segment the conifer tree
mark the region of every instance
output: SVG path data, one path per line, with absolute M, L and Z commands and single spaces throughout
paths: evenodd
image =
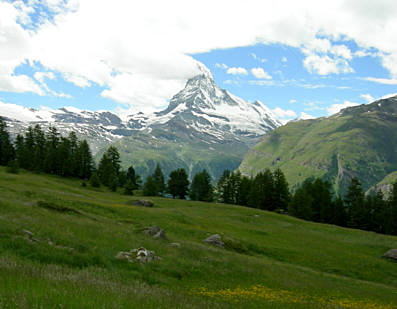
M 143 195 L 146 196 L 156 196 L 158 192 L 157 190 L 158 190 L 157 184 L 153 176 L 148 176 L 143 186 Z
M 288 204 L 290 200 L 290 194 L 288 184 L 286 179 L 285 176 L 281 170 L 281 169 L 277 168 L 273 173 L 274 185 L 274 208 L 286 211 L 288 207 Z
M 311 220 L 312 218 L 312 207 L 313 201 L 312 197 L 308 194 L 304 187 L 299 187 L 296 191 L 291 200 L 289 204 L 288 209 L 289 214 L 290 214 L 296 217 L 307 220 Z
M 33 129 L 32 134 L 33 132 L 33 142 L 34 140 L 33 152 L 29 154 L 33 155 L 33 160 L 32 169 L 36 171 L 40 172 L 44 171 L 44 164 L 46 156 L 46 142 L 45 133 L 44 133 L 39 125 L 36 125 Z
M 205 201 L 209 202 L 213 200 L 213 188 L 211 182 L 211 178 L 207 171 L 204 168 L 204 170 L 196 174 L 193 179 L 191 185 L 189 195 L 192 200 Z
M 232 203 L 231 198 L 231 191 L 229 177 L 230 179 L 230 171 L 225 169 L 222 175 L 219 179 L 216 186 L 216 195 L 217 201 L 221 202 L 222 203 L 228 203 L 228 204 Z
M 5 127 L 7 127 L 5 122 L 0 116 L 0 165 L 7 165 L 8 162 L 14 159 L 14 148 L 10 140 L 9 134 Z
M 170 194 L 175 198 L 177 197 L 184 200 L 188 193 L 189 189 L 189 182 L 187 174 L 185 170 L 186 169 L 181 168 L 176 170 L 175 170 L 170 173 L 168 183 L 167 189 Z
M 364 195 L 360 181 L 356 177 L 352 178 L 349 186 L 348 191 L 345 197 L 345 204 L 348 210 L 349 220 L 347 225 L 353 228 L 365 229 L 368 223 L 368 214 L 365 206 Z
M 91 175 L 94 168 L 94 163 L 92 155 L 88 144 L 86 140 L 84 140 L 80 142 L 79 141 L 78 146 L 76 152 L 76 164 L 78 172 L 78 177 L 82 178 L 83 179 L 89 179 Z
M 275 193 L 274 186 L 274 180 L 273 175 L 269 169 L 256 175 L 252 182 L 251 190 L 249 196 L 249 206 L 256 208 L 264 209 L 269 210 L 274 210 L 275 208 L 274 199 L 275 201 L 274 194 Z
M 157 189 L 156 188 L 156 193 L 155 195 L 163 196 L 163 195 L 165 191 L 165 184 L 164 177 L 163 173 L 159 164 L 157 164 L 154 172 L 152 176 L 152 177 L 155 182 Z

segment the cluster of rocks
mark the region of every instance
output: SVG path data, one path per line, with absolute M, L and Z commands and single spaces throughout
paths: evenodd
M 122 251 L 118 252 L 116 256 L 117 259 L 125 259 L 129 262 L 134 262 L 134 261 L 142 263 L 147 263 L 156 260 L 161 260 L 161 258 L 157 256 L 156 256 L 154 251 L 151 251 L 143 247 L 142 247 L 135 249 L 130 249 L 132 250 L 126 252 Z

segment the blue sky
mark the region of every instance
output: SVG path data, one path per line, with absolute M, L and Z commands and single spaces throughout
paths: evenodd
M 72 106 L 82 109 L 115 111 L 122 115 L 143 111 L 163 109 L 171 97 L 182 89 L 187 79 L 198 73 L 195 60 L 202 62 L 209 68 L 219 86 L 248 101 L 262 100 L 283 122 L 300 116 L 311 117 L 328 116 L 341 108 L 365 103 L 397 92 L 397 46 L 395 42 L 397 5 L 390 1 L 337 1 L 319 4 L 315 1 L 247 1 L 244 5 L 231 1 L 203 1 L 193 9 L 190 2 L 169 1 L 165 3 L 148 1 L 141 3 L 117 1 L 111 3 L 79 0 L 38 0 L 10 1 L 0 0 L 0 104 L 12 103 L 34 108 Z

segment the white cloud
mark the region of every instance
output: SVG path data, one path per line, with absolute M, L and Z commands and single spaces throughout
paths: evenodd
M 46 78 L 52 80 L 56 79 L 55 78 L 55 76 L 53 72 L 35 72 L 34 74 L 34 78 L 41 83 L 43 83 L 45 79 Z
M 377 83 L 391 85 L 397 85 L 397 79 L 392 79 L 380 78 L 368 77 L 367 77 L 363 79 L 365 80 Z
M 257 67 L 259 68 L 253 68 L 252 67 L 251 72 L 256 78 L 261 79 L 265 79 L 269 80 L 272 79 L 272 76 L 271 76 L 261 68 Z
M 183 86 L 186 80 L 198 72 L 194 59 L 189 55 L 213 50 L 258 44 L 280 44 L 298 48 L 305 52 L 304 65 L 310 72 L 321 75 L 353 72 L 350 64 L 351 58 L 361 54 L 352 54 L 347 46 L 334 43 L 345 39 L 354 41 L 361 51 L 378 50 L 382 65 L 390 72 L 391 82 L 397 78 L 397 43 L 395 39 L 395 26 L 397 22 L 397 2 L 388 0 L 368 1 L 353 0 L 317 1 L 271 1 L 249 0 L 245 2 L 220 0 L 216 1 L 203 0 L 192 10 L 190 3 L 175 0 L 163 1 L 125 1 L 121 0 L 107 1 L 51 0 L 42 3 L 57 14 L 51 22 L 45 20 L 46 15 L 34 31 L 22 28 L 18 22 L 30 23 L 29 16 L 31 9 L 25 5 L 18 8 L 14 3 L 0 2 L 0 89 L 20 92 L 29 91 L 40 94 L 44 90 L 27 76 L 17 77 L 13 75 L 15 68 L 27 60 L 40 62 L 45 69 L 58 73 L 78 86 L 85 87 L 95 83 L 106 88 L 104 94 L 132 105 L 146 97 L 154 99 L 146 105 L 165 103 L 167 91 L 153 91 L 153 85 L 142 84 L 139 80 L 149 80 L 157 85 L 169 85 L 172 90 L 176 84 Z M 131 83 L 124 90 L 126 75 Z M 138 93 L 142 96 L 136 100 L 132 97 Z M 219 14 L 227 7 L 228 14 Z
M 292 118 L 297 116 L 295 112 L 292 110 L 285 110 L 279 107 L 272 109 L 272 111 L 277 117 L 282 118 Z
M 272 80 L 251 80 L 247 82 L 252 85 L 263 86 L 271 86 L 275 85 L 275 82 Z
M 337 113 L 341 110 L 348 107 L 351 107 L 360 105 L 360 104 L 353 102 L 348 101 L 344 101 L 344 103 L 338 104 L 334 104 L 326 108 L 328 115 L 332 115 Z
M 322 56 L 313 53 L 309 53 L 304 61 L 304 67 L 311 73 L 316 73 L 320 75 L 327 75 L 333 73 L 333 74 L 346 73 L 354 72 L 354 71 L 346 60 L 341 58 L 332 58 L 327 55 L 322 55 Z
M 284 124 L 296 118 L 297 117 L 296 113 L 292 110 L 285 110 L 279 107 L 272 109 L 272 111 L 276 116 L 281 123 Z
M 248 73 L 246 69 L 242 67 L 230 67 L 232 68 L 228 68 L 226 72 L 227 74 L 238 75 L 248 75 Z
M 288 62 L 288 60 L 285 56 L 281 58 L 283 59 L 281 61 L 284 63 Z
M 304 112 L 301 112 L 300 117 L 299 115 L 299 119 L 304 120 L 313 119 L 317 118 L 313 116 Z
M 375 99 L 369 94 L 364 94 L 360 95 L 360 97 L 367 101 L 369 103 L 373 102 Z
M 297 102 L 297 100 L 296 99 L 292 99 L 288 102 L 291 104 L 293 104 Z
M 88 87 L 92 86 L 91 85 L 90 81 L 86 78 L 82 76 L 72 74 L 68 73 L 62 74 L 65 81 L 72 83 L 76 86 L 83 88 Z
M 222 63 L 217 63 L 216 62 L 215 67 L 223 69 L 227 69 L 228 67 L 226 64 Z

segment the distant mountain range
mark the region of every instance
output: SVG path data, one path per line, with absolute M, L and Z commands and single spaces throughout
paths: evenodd
M 328 180 L 333 184 L 335 191 L 344 194 L 351 178 L 355 176 L 363 183 L 363 189 L 367 190 L 381 181 L 390 174 L 397 171 L 397 96 L 386 99 L 378 100 L 372 103 L 344 109 L 335 115 L 311 120 L 303 120 L 289 123 L 276 129 L 265 136 L 261 142 L 251 149 L 244 159 L 239 168 L 245 175 L 254 175 L 267 168 L 274 169 L 278 167 L 282 169 L 291 185 L 296 186 L 307 178 L 312 176 L 321 177 Z
M 70 107 L 65 107 L 57 110 L 47 109 L 35 110 L 12 104 L 0 103 L 0 116 L 5 117 L 12 134 L 23 132 L 28 126 L 39 124 L 45 129 L 50 126 L 55 126 L 63 135 L 73 130 L 81 138 L 87 139 L 93 152 L 98 158 L 109 145 L 113 144 L 119 149 L 123 167 L 133 165 L 142 176 L 152 173 L 156 163 L 160 163 L 166 175 L 175 168 L 183 167 L 192 175 L 205 167 L 214 179 L 218 178 L 225 169 L 233 170 L 238 167 L 243 157 L 251 146 L 255 145 L 263 135 L 281 125 L 272 112 L 261 101 L 247 102 L 218 87 L 208 69 L 203 64 L 198 64 L 201 73 L 187 81 L 185 88 L 174 96 L 165 110 L 147 114 L 141 112 L 121 118 L 115 114 L 107 111 L 89 112 Z

